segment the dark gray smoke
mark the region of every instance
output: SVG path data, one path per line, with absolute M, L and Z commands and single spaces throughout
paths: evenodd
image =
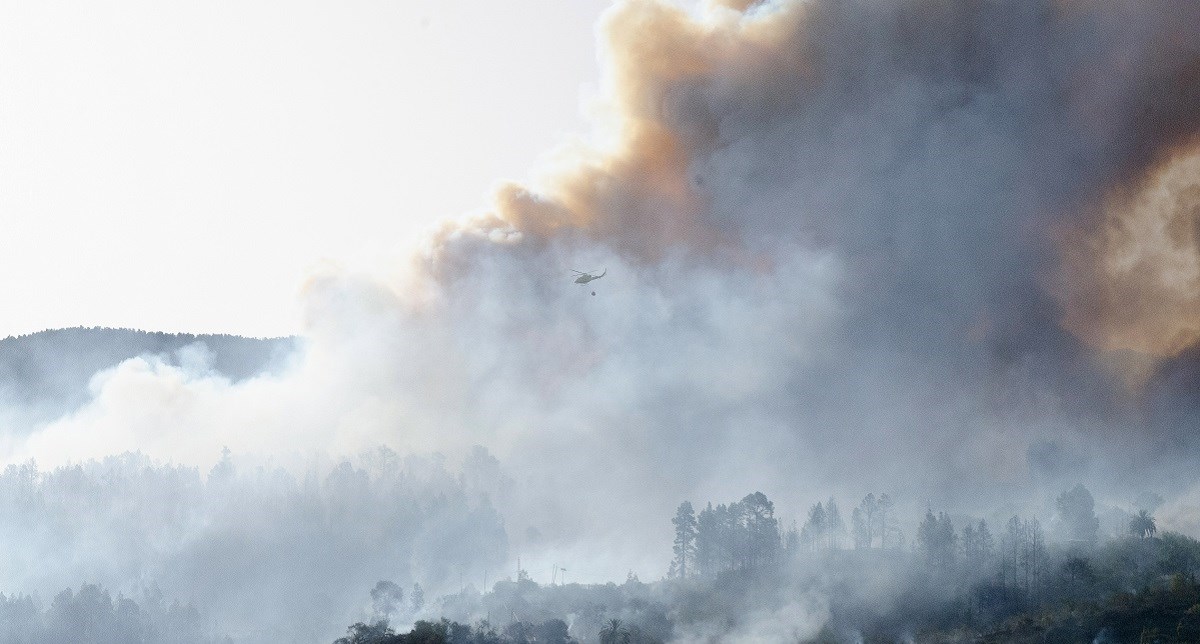
M 621 3 L 605 23 L 613 60 L 609 85 L 618 119 L 615 144 L 566 168 L 537 192 L 514 187 L 501 192 L 494 213 L 446 230 L 436 239 L 429 265 L 461 338 L 486 337 L 505 376 L 476 386 L 485 391 L 547 373 L 603 390 L 617 423 L 654 437 L 633 458 L 712 480 L 750 468 L 762 479 L 909 486 L 908 493 L 955 499 L 1057 479 L 1086 478 L 1126 474 L 1164 486 L 1190 461 L 1162 458 L 1169 446 L 1190 445 L 1190 431 L 1166 418 L 1193 415 L 1187 398 L 1165 393 L 1156 374 L 1177 373 L 1180 342 L 1164 354 L 1153 313 L 1123 314 L 1129 303 L 1106 295 L 1137 290 L 1153 301 L 1182 295 L 1163 291 L 1159 274 L 1139 266 L 1124 274 L 1111 256 L 1134 251 L 1102 239 L 1106 228 L 1131 226 L 1134 215 L 1111 204 L 1154 183 L 1157 172 L 1189 162 L 1196 131 L 1200 31 L 1196 7 L 1182 3 L 995 2 L 756 2 L 743 11 L 711 4 L 696 14 L 655 2 Z M 562 267 L 619 266 L 596 304 L 546 285 Z M 592 411 L 584 415 L 604 442 L 629 440 Z M 1134 248 L 1144 264 L 1164 261 L 1156 237 Z M 1191 230 L 1194 208 L 1156 215 L 1184 231 Z M 1194 325 L 1194 309 L 1183 303 L 1168 325 Z M 548 334 L 574 351 L 538 351 Z M 1182 173 L 1176 193 L 1195 191 L 1195 173 Z M 620 377 L 639 383 L 626 393 L 609 390 Z M 621 330 L 605 326 L 616 311 L 631 321 Z M 585 408 L 576 398 L 544 410 Z
M 762 489 L 793 517 L 814 500 L 888 489 L 901 505 L 985 514 L 1008 499 L 1044 499 L 1082 480 L 1107 504 L 1123 503 L 1128 489 L 1159 491 L 1169 497 L 1162 527 L 1197 527 L 1192 484 L 1200 265 L 1195 234 L 1200 87 L 1200 4 L 1177 2 L 922 0 L 709 3 L 693 10 L 654 0 L 616 4 L 605 20 L 608 114 L 595 143 L 532 186 L 506 186 L 486 214 L 442 226 L 416 254 L 404 284 L 356 275 L 320 274 L 307 286 L 308 349 L 290 373 L 233 384 L 206 371 L 146 360 L 129 362 L 103 378 L 93 403 L 37 432 L 13 453 L 52 459 L 136 448 L 187 463 L 229 445 L 261 456 L 283 449 L 348 453 L 384 441 L 399 451 L 464 451 L 477 442 L 496 453 L 514 476 L 510 497 L 497 501 L 516 555 L 566 565 L 584 579 L 620 579 L 631 567 L 653 578 L 668 559 L 666 541 L 645 536 L 682 499 L 731 498 Z M 584 288 L 571 283 L 568 269 L 603 269 L 608 275 Z

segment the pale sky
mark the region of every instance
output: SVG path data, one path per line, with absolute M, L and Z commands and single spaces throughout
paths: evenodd
M 0 336 L 65 326 L 123 326 L 154 330 L 277 335 L 299 331 L 297 291 L 306 274 L 321 261 L 367 264 L 398 254 L 431 222 L 485 206 L 492 187 L 502 179 L 524 179 L 538 158 L 569 136 L 585 132 L 584 103 L 598 85 L 595 26 L 607 0 L 425 0 L 302 2 L 280 0 L 36 2 L 0 1 L 0 302 Z

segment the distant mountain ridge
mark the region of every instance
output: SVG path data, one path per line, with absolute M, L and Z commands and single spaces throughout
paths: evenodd
M 284 360 L 300 345 L 297 337 L 255 338 L 224 334 L 165 333 L 121 328 L 75 327 L 48 330 L 0 339 L 0 405 L 26 409 L 25 415 L 40 416 L 53 415 L 76 408 L 89 400 L 88 383 L 93 374 L 139 356 L 160 355 L 170 363 L 178 364 L 178 350 L 202 342 L 212 355 L 212 368 L 235 382 L 283 367 Z

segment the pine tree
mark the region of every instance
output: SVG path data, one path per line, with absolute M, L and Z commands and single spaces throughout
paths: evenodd
M 926 514 L 920 523 L 917 530 L 917 546 L 927 559 L 932 560 L 932 553 L 934 549 L 934 533 L 936 529 L 936 518 L 933 514 L 931 509 L 927 509 Z
M 976 529 L 976 540 L 978 557 L 977 563 L 980 568 L 987 566 L 992 560 L 994 553 L 994 541 L 986 522 L 981 519 Z
M 720 553 L 719 549 L 720 527 L 718 519 L 710 501 L 697 517 L 697 527 L 695 561 L 696 572 L 703 575 L 715 575 L 719 570 Z
M 884 493 L 879 496 L 876 507 L 876 516 L 878 523 L 878 531 L 880 538 L 880 545 L 881 549 L 887 549 L 889 534 L 893 533 L 897 531 L 896 520 L 891 511 L 893 507 L 893 502 L 888 494 Z M 893 544 L 899 546 L 898 541 Z
M 1044 532 L 1039 521 L 1035 518 L 1026 522 L 1025 530 L 1028 537 L 1028 548 L 1027 563 L 1029 580 L 1027 584 L 1027 590 L 1035 600 L 1040 601 L 1044 584 L 1044 574 L 1047 558 Z
M 961 534 L 961 544 L 963 559 L 969 568 L 975 569 L 978 559 L 978 544 L 975 526 L 969 523 L 963 527 Z
M 747 545 L 746 566 L 752 568 L 760 567 L 774 562 L 778 553 L 780 542 L 778 521 L 774 516 L 774 505 L 762 492 L 756 492 L 745 497 L 740 504 L 744 513 Z
M 1009 577 L 1011 576 L 1012 588 L 1021 588 L 1021 582 L 1020 573 L 1023 559 L 1023 555 L 1026 551 L 1027 536 L 1024 522 L 1018 516 L 1014 516 L 1006 523 L 1006 530 L 1002 543 L 1001 575 L 1003 583 L 1007 586 Z
M 804 532 L 811 548 L 814 552 L 820 550 L 824 544 L 828 530 L 827 521 L 827 514 L 822 504 L 819 502 L 810 509 L 807 520 L 804 526 Z
M 678 508 L 675 517 L 671 520 L 675 528 L 675 536 L 673 549 L 675 556 L 673 563 L 679 578 L 686 578 L 695 571 L 688 568 L 694 568 L 698 527 L 697 522 L 691 502 L 685 501 Z
M 854 543 L 855 549 L 863 549 L 870 548 L 870 534 L 867 522 L 864 517 L 864 513 L 861 508 L 855 508 L 852 512 L 851 517 L 852 535 Z
M 840 513 L 840 510 L 833 497 L 829 497 L 825 507 L 827 518 L 827 529 L 829 537 L 829 548 L 836 550 L 841 548 L 842 541 L 846 534 L 846 525 Z
M 957 549 L 958 538 L 955 532 L 951 519 L 947 513 L 941 512 L 938 519 L 938 534 L 939 554 L 940 564 L 944 567 L 949 567 L 953 566 Z
M 872 548 L 874 545 L 875 528 L 877 523 L 877 517 L 878 503 L 873 493 L 868 493 L 859 506 L 864 523 L 865 533 L 865 543 L 867 548 Z
M 791 526 L 784 535 L 784 548 L 790 556 L 794 556 L 799 550 L 801 542 L 801 533 L 797 528 L 794 520 Z

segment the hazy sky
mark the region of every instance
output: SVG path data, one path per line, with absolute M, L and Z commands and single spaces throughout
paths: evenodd
M 307 271 L 324 260 L 371 265 L 404 255 L 397 250 L 434 220 L 481 207 L 497 180 L 524 178 L 536 160 L 568 135 L 584 131 L 583 105 L 597 90 L 595 25 L 605 0 L 523 0 L 500 3 L 413 0 L 319 3 L 261 0 L 195 3 L 154 0 L 150 2 L 0 2 L 0 209 L 4 223 L 0 254 L 0 301 L 6 302 L 0 336 L 71 325 L 123 326 L 161 330 L 276 335 L 298 331 L 295 294 Z

